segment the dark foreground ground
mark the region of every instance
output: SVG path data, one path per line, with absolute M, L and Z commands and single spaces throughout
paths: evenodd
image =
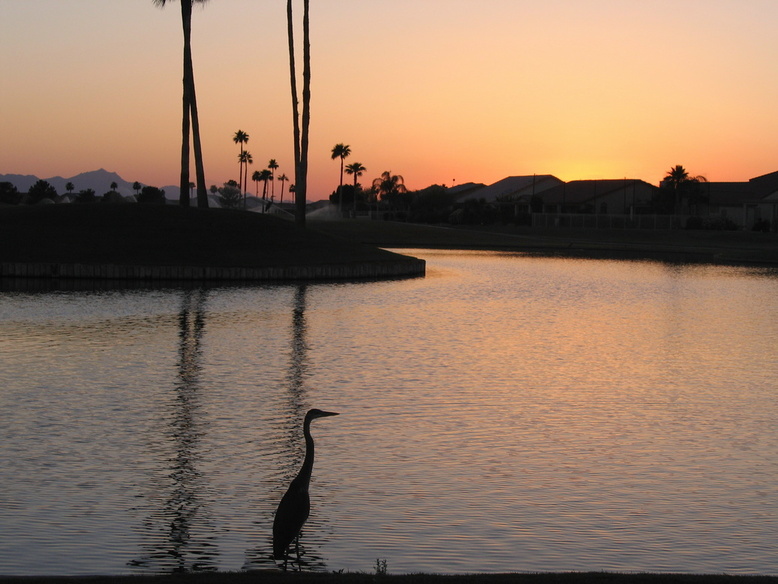
M 416 248 L 505 250 L 545 255 L 603 258 L 652 259 L 750 265 L 778 266 L 778 235 L 752 232 L 537 229 L 502 226 L 456 228 L 368 220 L 308 221 L 309 229 L 298 229 L 291 222 L 265 215 L 217 209 L 203 210 L 173 206 L 126 205 L 86 205 L 0 206 L 0 262 L 39 263 L 64 263 L 241 267 L 292 266 L 390 261 L 399 256 L 377 248 L 411 249 Z
M 177 574 L 165 576 L 133 576 L 113 577 L 107 576 L 85 577 L 0 577 L 0 584 L 257 584 L 333 584 L 337 583 L 352 584 L 523 584 L 778 584 L 778 577 L 766 576 L 688 575 L 666 574 L 622 574 L 602 572 L 590 573 L 548 573 L 532 574 L 444 575 L 417 574 L 403 575 L 380 575 L 364 573 L 285 573 L 273 571 L 258 571 L 254 572 L 191 574 Z

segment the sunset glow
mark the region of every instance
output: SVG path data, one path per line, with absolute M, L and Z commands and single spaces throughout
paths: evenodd
M 350 161 L 368 167 L 360 182 L 367 185 L 384 171 L 402 175 L 411 190 L 434 184 L 491 183 L 510 175 L 552 174 L 564 180 L 630 177 L 656 184 L 675 163 L 715 181 L 740 181 L 778 170 L 778 80 L 776 76 L 778 4 L 771 0 L 544 0 L 314 0 L 311 4 L 313 86 L 308 200 L 324 199 L 337 187 L 340 165 L 329 156 L 336 142 L 351 145 Z M 159 9 L 149 0 L 3 0 L 0 4 L 0 134 L 0 174 L 72 175 L 102 167 L 127 179 L 160 186 L 177 184 L 179 171 L 182 38 L 178 3 Z M 279 161 L 278 173 L 293 177 L 291 113 L 284 1 L 214 0 L 194 9 L 193 52 L 208 185 L 238 178 L 236 129 L 247 131 L 255 170 L 261 170 L 272 157 Z

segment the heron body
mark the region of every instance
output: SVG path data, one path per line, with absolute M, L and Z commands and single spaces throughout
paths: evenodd
M 303 464 L 297 476 L 293 479 L 281 500 L 276 511 L 273 526 L 273 553 L 276 560 L 284 559 L 284 569 L 286 569 L 287 557 L 287 551 L 292 542 L 297 542 L 301 530 L 309 515 L 310 507 L 309 487 L 314 461 L 314 441 L 310 432 L 310 425 L 313 420 L 322 417 L 338 415 L 334 412 L 329 412 L 317 409 L 311 409 L 306 414 L 303 425 L 303 431 L 306 447 Z M 298 548 L 298 566 L 299 564 L 299 546 Z

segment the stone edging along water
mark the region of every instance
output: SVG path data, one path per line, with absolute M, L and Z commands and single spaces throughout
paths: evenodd
M 259 281 L 381 279 L 424 276 L 427 262 L 416 258 L 408 258 L 400 260 L 375 262 L 361 262 L 349 264 L 329 264 L 304 266 L 244 267 L 175 266 L 153 266 L 94 264 L 24 263 L 0 263 L 0 277 L 16 278 L 57 279 L 126 280 L 156 281 L 160 280 L 183 281 Z

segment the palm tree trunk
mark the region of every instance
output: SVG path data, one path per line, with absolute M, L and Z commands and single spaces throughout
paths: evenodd
M 301 148 L 301 179 L 298 183 L 298 189 L 301 181 L 302 187 L 296 194 L 297 225 L 305 227 L 305 219 L 307 188 L 307 176 L 308 160 L 310 113 L 310 92 L 311 70 L 309 11 L 309 0 L 304 0 L 303 29 L 304 57 L 303 80 L 303 90 L 302 94 L 303 102 Z
M 179 204 L 186 207 L 190 206 L 189 193 L 189 177 L 190 147 L 189 143 L 190 133 L 190 110 L 191 98 L 190 93 L 191 83 L 189 78 L 191 70 L 188 64 L 191 60 L 191 1 L 181 0 L 181 7 L 184 42 L 183 85 L 183 110 L 182 133 L 180 188 Z
M 295 173 L 295 183 L 300 184 L 302 174 L 300 132 L 299 107 L 297 88 L 295 57 L 293 16 L 292 0 L 287 0 L 287 18 L 290 71 L 290 82 L 293 112 L 294 161 Z M 304 206 L 302 212 L 300 211 L 299 198 L 295 194 L 295 201 L 296 205 L 295 214 L 296 223 L 299 225 L 305 225 Z M 305 191 L 304 185 L 301 185 L 301 192 Z

